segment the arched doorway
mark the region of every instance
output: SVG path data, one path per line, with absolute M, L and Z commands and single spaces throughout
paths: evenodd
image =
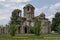
M 20 33 L 20 27 L 18 27 L 18 33 Z
M 26 34 L 27 32 L 27 27 L 24 28 L 25 32 Z

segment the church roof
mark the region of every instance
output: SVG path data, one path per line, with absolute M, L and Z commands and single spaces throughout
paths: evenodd
M 35 9 L 34 6 L 30 5 L 32 4 L 28 4 L 23 8 L 31 7 Z
M 45 15 L 46 14 L 42 13 L 41 12 L 40 17 L 45 17 Z

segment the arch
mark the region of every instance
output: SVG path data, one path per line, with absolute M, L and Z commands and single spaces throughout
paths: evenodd
M 27 27 L 24 28 L 25 32 L 26 34 L 27 32 Z

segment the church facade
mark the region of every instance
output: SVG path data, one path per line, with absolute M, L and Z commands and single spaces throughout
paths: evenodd
M 24 33 L 30 33 L 30 28 L 31 26 L 34 27 L 35 20 L 37 19 L 37 20 L 41 21 L 41 30 L 40 30 L 40 33 L 50 33 L 51 32 L 51 24 L 50 21 L 47 18 L 45 18 L 45 14 L 44 13 L 41 13 L 39 16 L 35 16 L 34 13 L 35 12 L 35 7 L 30 4 L 27 4 L 26 6 L 24 6 L 23 10 L 24 10 L 23 13 L 24 13 L 24 16 L 22 18 L 21 13 L 17 15 L 20 17 L 17 19 L 18 20 L 18 26 L 19 26 L 18 30 L 17 30 L 17 33 L 19 33 L 20 34 L 21 33 L 21 34 L 24 34 Z M 8 28 L 7 29 L 6 28 L 4 28 L 5 31 L 3 33 L 5 32 L 5 33 L 8 33 Z M 0 33 L 1 33 L 1 28 L 0 28 Z M 20 15 L 20 16 L 19 15 Z M 6 30 L 5 29 L 6 29 Z
M 42 13 L 38 16 L 34 16 L 35 7 L 30 4 L 28 4 L 23 8 L 24 12 L 24 16 L 22 18 L 20 13 L 20 17 L 18 18 L 20 25 L 19 23 L 20 27 L 18 29 L 18 33 L 29 33 L 30 31 L 30 26 L 32 26 L 33 27 L 36 19 L 40 21 L 41 21 L 41 29 L 40 33 L 50 33 L 51 31 L 51 26 L 50 22 L 46 17 L 45 19 L 45 15 L 46 14 Z

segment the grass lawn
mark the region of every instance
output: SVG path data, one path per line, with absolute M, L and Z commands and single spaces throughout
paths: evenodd
M 39 36 L 32 34 L 16 34 L 16 36 L 11 36 L 8 34 L 0 34 L 0 40 L 60 40 L 60 34 L 42 34 Z

